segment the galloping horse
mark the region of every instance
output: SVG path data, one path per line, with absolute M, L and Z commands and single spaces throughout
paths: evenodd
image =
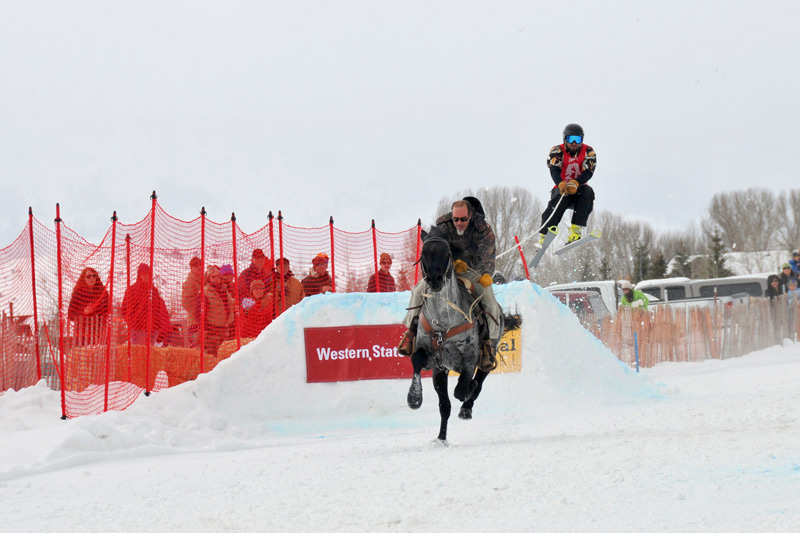
M 468 415 L 461 418 L 471 418 L 472 403 L 479 392 L 481 384 L 487 373 L 480 375 L 480 381 L 474 378 L 480 354 L 478 314 L 482 312 L 478 302 L 465 287 L 460 284 L 454 269 L 453 251 L 445 239 L 436 235 L 422 232 L 423 245 L 420 260 L 425 283 L 430 291 L 425 291 L 417 329 L 416 348 L 411 357 L 414 372 L 407 398 L 409 408 L 418 409 L 422 403 L 422 388 L 420 371 L 433 369 L 433 384 L 438 396 L 441 421 L 438 440 L 446 442 L 447 424 L 452 409 L 448 393 L 448 374 L 451 369 L 460 374 L 453 393 L 455 398 L 469 406 Z M 519 327 L 519 318 L 500 315 L 501 331 L 507 320 L 514 328 Z

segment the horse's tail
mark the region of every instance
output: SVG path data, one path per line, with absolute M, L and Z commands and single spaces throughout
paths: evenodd
M 514 314 L 506 313 L 504 315 L 503 334 L 512 331 L 520 329 L 522 322 L 521 314 L 516 313 Z

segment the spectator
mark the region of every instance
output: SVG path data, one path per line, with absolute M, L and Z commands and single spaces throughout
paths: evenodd
M 312 259 L 312 268 L 310 271 L 310 275 L 302 280 L 302 285 L 306 296 L 310 296 L 318 294 L 332 291 L 332 280 L 327 270 L 329 260 L 327 254 L 320 253 Z
M 300 302 L 305 296 L 304 288 L 300 281 L 295 278 L 290 268 L 290 261 L 286 258 L 280 258 L 277 263 L 276 270 L 272 285 L 269 291 L 270 306 L 272 311 L 272 317 L 274 318 L 280 315 L 283 311 Z M 283 281 L 283 286 L 281 286 L 281 273 Z
M 203 267 L 201 259 L 195 256 L 189 261 L 190 271 L 185 281 L 182 286 L 182 294 L 181 301 L 182 307 L 188 312 L 187 325 L 187 332 L 189 344 L 192 347 L 197 346 L 197 337 L 199 330 L 199 322 L 195 311 L 196 303 L 200 295 L 203 282 Z
M 132 344 L 141 344 L 161 342 L 167 342 L 171 333 L 171 326 L 169 314 L 164 301 L 152 281 L 151 270 L 147 264 L 140 264 L 137 269 L 137 281 L 125 291 L 121 308 L 121 312 L 127 324 Z M 152 326 L 151 332 L 148 336 L 148 325 Z
M 87 267 L 81 273 L 72 293 L 68 309 L 68 319 L 74 322 L 74 329 L 73 336 L 77 345 L 96 344 L 102 342 L 102 331 L 105 326 L 109 302 L 109 295 L 95 269 Z
M 767 281 L 768 285 L 764 295 L 765 297 L 769 297 L 771 300 L 782 294 L 783 294 L 783 288 L 780 279 L 778 275 L 773 274 L 769 276 Z
M 266 257 L 262 250 L 257 248 L 253 251 L 252 256 L 251 265 L 241 273 L 239 280 L 240 294 L 237 296 L 240 302 L 245 298 L 252 298 L 250 290 L 253 281 L 259 279 L 263 282 L 265 287 L 269 287 L 272 275 L 273 268 L 273 264 L 272 260 Z
M 792 269 L 796 276 L 800 276 L 800 251 L 794 251 L 792 259 L 789 260 L 789 263 Z
M 800 290 L 798 290 L 798 283 L 797 279 L 791 279 L 788 283 L 787 294 L 788 302 L 790 305 L 796 302 L 800 302 Z
M 235 302 L 223 283 L 219 268 L 211 265 L 206 271 L 204 292 L 205 306 L 205 322 L 204 326 L 205 336 L 204 351 L 207 353 L 216 354 L 225 336 L 228 326 L 233 323 L 234 318 Z M 201 311 L 200 298 L 197 300 L 197 314 L 199 318 Z
M 257 337 L 264 328 L 271 323 L 272 317 L 272 308 L 263 281 L 256 279 L 251 283 L 250 292 L 253 298 L 248 298 L 242 301 L 243 313 L 243 327 L 242 335 L 245 337 Z
M 395 281 L 390 272 L 392 264 L 391 256 L 387 253 L 381 253 L 379 260 L 380 267 L 378 271 L 378 284 L 376 288 L 376 277 L 374 273 L 368 280 L 367 292 L 395 292 Z
M 780 280 L 784 291 L 788 290 L 788 284 L 790 280 L 794 279 L 796 282 L 797 276 L 792 269 L 791 265 L 788 263 L 784 263 L 782 266 L 782 271 L 779 275 Z
M 648 309 L 649 300 L 643 292 L 634 289 L 630 281 L 626 280 L 621 280 L 619 283 L 621 290 L 622 288 L 623 295 L 620 302 L 620 307 L 627 307 Z
M 220 267 L 220 273 L 222 278 L 222 282 L 228 293 L 234 298 L 235 302 L 237 297 L 236 288 L 236 283 L 234 279 L 234 272 L 233 267 L 229 264 L 225 264 Z M 234 318 L 234 322 L 229 325 L 226 332 L 225 340 L 229 340 L 236 337 L 236 331 L 235 316 Z

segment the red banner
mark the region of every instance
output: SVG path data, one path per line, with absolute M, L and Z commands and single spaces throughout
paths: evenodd
M 306 357 L 307 383 L 320 382 L 353 381 L 357 380 L 376 379 L 410 378 L 413 373 L 410 359 L 397 353 L 397 345 L 406 328 L 402 325 L 383 325 L 363 326 L 304 328 Z

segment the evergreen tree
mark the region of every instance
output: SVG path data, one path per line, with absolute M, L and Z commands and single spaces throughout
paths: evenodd
M 676 254 L 673 260 L 674 264 L 670 277 L 684 277 L 691 278 L 692 276 L 691 259 L 685 241 L 679 240 Z
M 632 271 L 631 281 L 634 285 L 640 281 L 645 279 L 650 265 L 650 255 L 648 243 L 644 242 L 637 245 L 634 251 L 633 264 L 633 273 Z
M 648 279 L 661 279 L 666 277 L 667 267 L 667 263 L 662 253 L 658 253 L 652 263 L 651 263 L 647 273 Z
M 709 247 L 710 254 L 708 263 L 710 275 L 710 277 L 715 278 L 727 277 L 733 275 L 731 271 L 725 267 L 724 245 L 720 234 L 716 229 L 709 238 L 710 242 Z
M 612 277 L 612 268 L 608 260 L 605 256 L 601 258 L 599 267 L 598 268 L 598 272 L 601 280 L 610 280 Z

